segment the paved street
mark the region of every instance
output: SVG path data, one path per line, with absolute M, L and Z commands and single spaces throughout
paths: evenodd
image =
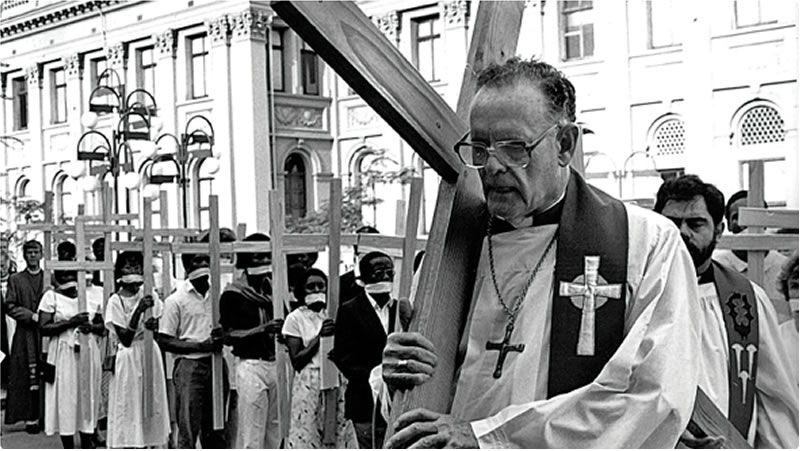
M 33 435 L 26 433 L 24 429 L 24 423 L 21 422 L 16 425 L 7 425 L 3 424 L 0 434 L 0 446 L 3 449 L 61 449 L 60 439 L 56 435 L 48 437 L 43 432 Z

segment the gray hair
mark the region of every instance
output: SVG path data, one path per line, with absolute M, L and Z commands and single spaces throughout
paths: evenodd
M 562 72 L 549 64 L 535 59 L 525 60 L 518 57 L 512 57 L 502 64 L 491 64 L 478 73 L 477 86 L 478 90 L 483 87 L 496 88 L 509 86 L 520 81 L 527 81 L 537 86 L 548 100 L 548 112 L 554 120 L 564 118 L 572 122 L 576 121 L 575 104 L 575 88 Z

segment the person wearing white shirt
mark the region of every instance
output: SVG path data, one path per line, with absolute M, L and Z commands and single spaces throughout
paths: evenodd
M 324 395 L 321 389 L 320 367 L 323 360 L 329 357 L 320 353 L 321 337 L 334 335 L 335 323 L 327 316 L 327 277 L 320 269 L 310 268 L 296 278 L 293 291 L 296 298 L 302 300 L 302 305 L 288 315 L 284 324 L 282 332 L 286 340 L 292 365 L 296 372 L 292 386 L 291 407 L 292 415 L 287 447 L 291 449 L 318 449 L 325 448 L 321 431 L 318 425 L 324 422 Z M 339 389 L 337 401 L 336 432 L 335 449 L 352 449 L 357 447 L 356 433 L 351 421 L 344 416 L 344 391 Z M 339 387 L 346 387 L 346 380 L 339 374 Z
M 164 302 L 164 310 L 159 326 L 157 340 L 163 350 L 176 354 L 173 375 L 176 397 L 176 408 L 178 427 L 178 449 L 193 448 L 199 436 L 203 448 L 223 448 L 227 445 L 223 431 L 214 431 L 213 426 L 211 356 L 213 352 L 220 352 L 222 348 L 222 334 L 212 330 L 212 301 L 209 297 L 209 255 L 183 254 L 182 261 L 187 278 Z M 223 365 L 223 392 L 227 391 L 226 365 Z

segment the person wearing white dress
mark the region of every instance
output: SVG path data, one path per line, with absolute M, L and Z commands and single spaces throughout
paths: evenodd
M 48 364 L 55 366 L 53 379 L 45 382 L 45 434 L 50 435 L 59 433 L 64 448 L 74 448 L 74 435 L 79 432 L 82 448 L 93 447 L 93 436 L 97 423 L 100 397 L 101 358 L 97 337 L 104 334 L 102 314 L 102 300 L 95 297 L 87 298 L 86 312 L 79 312 L 76 271 L 55 271 L 54 278 L 56 289 L 45 292 L 39 304 L 39 325 L 42 335 L 51 337 L 48 347 Z M 80 338 L 81 334 L 92 334 L 96 336 L 82 342 Z M 81 365 L 89 366 L 83 369 Z
M 142 290 L 143 280 L 143 258 L 140 252 L 122 252 L 115 263 L 115 277 L 117 281 L 117 292 L 109 299 L 106 309 L 106 326 L 118 340 L 113 376 L 110 383 L 109 394 L 107 442 L 108 448 L 127 448 L 162 447 L 166 445 L 169 432 L 169 423 L 164 368 L 159 346 L 153 341 L 151 358 L 153 363 L 152 414 L 145 417 L 143 400 L 144 390 L 142 375 L 145 355 L 145 327 L 152 330 L 157 327 L 157 320 L 161 315 L 163 304 L 155 293 L 145 295 Z M 148 309 L 152 309 L 152 319 L 144 325 L 140 318 Z
M 323 427 L 324 421 L 323 394 L 320 388 L 321 381 L 320 370 L 322 359 L 327 357 L 320 354 L 320 341 L 322 336 L 333 336 L 335 329 L 334 321 L 328 317 L 326 311 L 327 277 L 320 269 L 310 268 L 297 280 L 294 289 L 295 298 L 304 302 L 301 306 L 290 313 L 285 320 L 282 332 L 285 337 L 292 365 L 296 372 L 292 386 L 290 429 L 287 448 L 294 449 L 316 449 L 327 448 L 323 442 Z M 333 448 L 357 448 L 357 437 L 352 421 L 344 417 L 344 406 L 345 380 L 340 374 L 340 385 L 337 402 L 336 438 Z

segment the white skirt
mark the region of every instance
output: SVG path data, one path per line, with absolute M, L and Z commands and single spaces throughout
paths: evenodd
M 74 333 L 74 329 L 70 329 L 57 338 L 51 339 L 48 345 L 48 362 L 55 365 L 55 382 L 45 384 L 45 434 L 50 435 L 56 434 L 70 436 L 78 432 L 93 433 L 97 423 L 100 402 L 101 356 L 95 335 L 88 336 L 86 349 L 82 348 L 76 353 L 70 339 L 62 338 Z M 84 359 L 86 367 L 81 367 L 81 357 L 88 354 Z M 78 395 L 85 393 L 85 397 Z
M 121 448 L 162 447 L 166 446 L 170 428 L 164 370 L 160 349 L 155 341 L 152 348 L 153 374 L 153 414 L 145 418 L 143 400 L 143 368 L 144 342 L 136 339 L 129 348 L 119 344 L 117 348 L 115 370 L 110 382 L 109 395 L 107 444 L 109 448 Z

